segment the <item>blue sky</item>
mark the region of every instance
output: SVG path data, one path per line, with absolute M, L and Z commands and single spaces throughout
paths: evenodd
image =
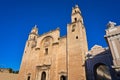
M 104 38 L 106 26 L 108 22 L 109 21 L 113 21 L 117 23 L 118 26 L 120 23 L 120 8 L 119 3 L 120 5 L 120 0 L 0 0 L 0 36 L 1 34 L 0 39 L 1 44 L 0 47 L 0 67 L 12 68 L 15 70 L 19 70 L 20 65 L 24 49 L 25 44 L 29 34 L 32 28 L 35 24 L 38 25 L 39 30 L 39 34 L 42 34 L 51 30 L 53 30 L 57 28 L 58 27 L 60 27 L 61 35 L 61 36 L 66 35 L 66 32 L 67 24 L 71 22 L 71 13 L 72 7 L 76 4 L 78 4 L 81 10 L 84 21 L 85 27 L 86 27 L 87 37 L 89 48 L 89 49 L 96 44 L 100 45 L 104 47 L 108 47 Z

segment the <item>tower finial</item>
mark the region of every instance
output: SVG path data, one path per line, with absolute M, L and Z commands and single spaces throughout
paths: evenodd
M 76 3 L 75 7 L 78 8 L 79 7 Z
M 72 7 L 72 14 L 77 13 L 79 12 L 81 15 L 81 12 L 79 7 L 76 3 L 75 7 Z
M 35 25 L 34 28 L 37 28 L 37 25 Z
M 36 24 L 32 29 L 31 32 L 32 33 L 38 34 L 38 29 Z
M 76 6 L 75 4 L 75 7 L 73 7 L 71 17 L 72 22 L 74 22 L 78 21 L 82 22 L 83 25 L 83 18 L 82 18 L 80 9 L 77 4 Z

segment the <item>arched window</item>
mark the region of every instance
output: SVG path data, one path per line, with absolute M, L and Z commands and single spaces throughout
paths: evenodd
M 74 24 L 72 27 L 72 32 L 76 31 L 75 30 L 76 25 Z
M 74 18 L 76 23 L 77 19 L 77 18 Z
M 109 67 L 104 64 L 98 63 L 100 64 L 96 64 L 94 67 L 94 72 L 95 80 L 112 80 L 111 77 L 109 69 Z
M 75 14 L 77 12 L 75 9 Z
M 41 80 L 46 80 L 46 72 L 42 72 L 41 76 Z
M 60 78 L 60 80 L 66 80 L 66 76 L 62 75 Z

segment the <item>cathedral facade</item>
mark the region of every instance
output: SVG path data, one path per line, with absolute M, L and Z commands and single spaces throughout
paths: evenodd
M 38 29 L 36 26 L 32 29 L 25 46 L 24 53 L 20 69 L 18 80 L 68 80 L 86 80 L 85 65 L 85 52 L 89 51 L 88 50 L 87 42 L 86 37 L 86 33 L 84 25 L 82 15 L 81 17 L 81 12 L 78 6 L 76 5 L 72 10 L 71 19 L 71 23 L 67 25 L 67 35 L 62 37 L 60 37 L 60 31 L 57 27 L 57 29 L 41 35 L 38 34 Z
M 27 41 L 25 47 L 23 56 L 19 73 L 18 80 L 119 80 L 120 72 L 120 27 L 116 28 L 114 23 L 112 22 L 109 23 L 106 32 L 105 38 L 109 45 L 109 48 L 103 48 L 99 45 L 95 45 L 89 52 L 88 48 L 86 36 L 86 32 L 81 12 L 78 6 L 76 4 L 76 6 L 72 8 L 71 19 L 71 23 L 67 24 L 67 35 L 62 37 L 60 37 L 60 32 L 59 28 L 41 35 L 38 34 L 38 30 L 37 26 L 33 27 L 33 28 L 30 33 Z M 113 42 L 110 41 L 112 40 Z

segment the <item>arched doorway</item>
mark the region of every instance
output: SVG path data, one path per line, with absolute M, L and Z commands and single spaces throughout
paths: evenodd
M 42 72 L 41 76 L 41 80 L 46 80 L 46 72 Z
M 30 80 L 30 76 L 28 76 L 27 80 Z
M 66 80 L 66 76 L 62 75 L 60 78 L 60 80 Z
M 99 63 L 95 65 L 94 68 L 94 74 L 95 80 L 112 80 L 111 77 L 109 69 L 109 67 L 104 64 L 100 63 Z

